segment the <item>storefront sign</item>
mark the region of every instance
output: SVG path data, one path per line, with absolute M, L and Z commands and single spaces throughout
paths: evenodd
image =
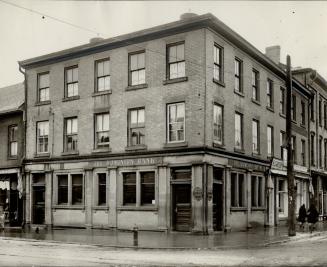
M 277 170 L 285 172 L 285 176 L 286 175 L 287 169 L 287 165 L 284 161 L 277 159 L 273 159 L 271 166 L 272 171 L 273 170 Z M 307 167 L 294 164 L 294 171 L 296 172 L 308 174 L 308 169 Z
M 199 187 L 195 187 L 193 191 L 193 195 L 195 199 L 199 201 L 200 199 L 201 201 L 202 197 L 203 193 L 201 188 Z
M 162 164 L 163 162 L 163 158 L 161 157 L 155 157 L 153 158 L 140 158 L 124 159 L 106 160 L 108 161 L 95 162 L 93 163 L 93 167 L 103 167 L 118 166 L 116 167 L 123 166 L 136 166 L 149 165 L 153 165 Z
M 238 160 L 229 159 L 228 162 L 228 164 L 235 168 L 245 169 L 249 169 L 264 172 L 266 169 L 266 167 L 264 166 L 252 163 L 240 161 Z

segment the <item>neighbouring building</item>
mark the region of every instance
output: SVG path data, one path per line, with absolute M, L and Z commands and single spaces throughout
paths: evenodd
M 26 190 L 26 224 L 130 229 L 135 226 L 145 230 L 208 232 L 278 224 L 287 214 L 287 182 L 283 163 L 285 138 L 285 72 L 274 59 L 276 50 L 271 50 L 266 56 L 211 14 L 197 15 L 188 13 L 182 15 L 179 21 L 109 39 L 94 39 L 88 44 L 19 62 L 26 73 L 26 115 L 27 119 L 25 172 Z M 299 204 L 308 201 L 310 178 L 308 170 L 308 135 L 309 123 L 308 114 L 310 91 L 294 79 L 292 112 L 293 116 L 293 148 L 297 168 L 298 198 Z
M 23 119 L 24 97 L 24 88 L 23 84 L 8 86 L 9 87 L 0 88 L 0 219 L 2 226 L 22 226 L 24 215 L 24 211 L 22 171 L 22 163 L 24 151 L 24 126 Z

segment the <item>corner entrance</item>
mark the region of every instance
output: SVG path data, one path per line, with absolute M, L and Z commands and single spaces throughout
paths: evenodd
M 223 169 L 217 168 L 213 168 L 213 230 L 215 231 L 219 231 L 223 230 Z

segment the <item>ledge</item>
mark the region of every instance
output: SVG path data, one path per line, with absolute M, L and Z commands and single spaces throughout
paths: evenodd
M 108 95 L 112 93 L 112 90 L 110 89 L 108 90 L 106 90 L 92 93 L 92 97 L 100 96 L 104 95 Z
M 304 124 L 300 124 L 300 127 L 304 128 L 305 129 L 306 129 L 306 125 Z
M 50 153 L 35 153 L 34 156 L 36 158 L 46 158 L 50 157 Z
M 188 142 L 184 141 L 180 142 L 166 143 L 164 145 L 164 148 L 169 148 L 182 147 L 186 147 L 188 146 Z
M 245 97 L 244 93 L 237 91 L 234 89 L 234 93 L 242 97 Z
M 218 79 L 213 78 L 213 82 L 217 84 L 218 85 L 223 86 L 221 87 L 225 87 L 225 83 L 222 81 L 216 80 Z
M 66 152 L 62 152 L 61 154 L 62 156 L 77 155 L 79 154 L 79 151 L 68 151 Z
M 252 152 L 252 156 L 256 158 L 260 158 L 261 156 L 260 152 L 256 153 L 257 152 Z
M 18 158 L 18 156 L 8 156 L 7 159 L 10 160 L 17 160 Z
M 213 145 L 212 143 L 213 147 L 224 149 L 225 149 L 225 148 L 224 144 L 221 144 L 217 142 L 213 141 Z
M 266 109 L 272 112 L 274 112 L 274 109 L 270 107 L 266 106 Z
M 264 211 L 267 209 L 264 207 L 251 207 L 251 211 Z
M 37 106 L 47 105 L 51 104 L 51 101 L 49 100 L 45 101 L 37 102 L 36 101 L 35 106 Z
M 67 97 L 63 98 L 62 101 L 64 102 L 76 100 L 80 99 L 80 97 L 78 94 L 77 96 Z
M 148 88 L 148 84 L 146 83 L 143 84 L 134 85 L 130 85 L 125 88 L 125 91 L 130 91 L 137 90 L 141 89 Z
M 179 77 L 181 78 L 168 79 L 163 81 L 163 85 L 171 84 L 176 83 L 188 81 L 188 77 Z
M 245 154 L 245 153 L 244 149 L 234 148 L 234 152 L 241 153 L 241 154 Z
M 242 211 L 246 212 L 247 211 L 247 207 L 232 207 L 231 206 L 230 211 Z
M 106 153 L 110 153 L 111 152 L 111 148 L 109 147 L 107 148 L 103 148 L 93 149 L 91 153 L 94 154 Z
M 53 204 L 52 209 L 58 209 L 73 210 L 85 210 L 85 206 L 83 205 L 54 205 Z
M 154 205 L 149 205 L 147 206 L 121 206 L 117 207 L 117 210 L 120 211 L 158 211 L 158 207 L 157 207 Z
M 129 146 L 125 147 L 125 151 L 133 151 L 142 150 L 146 150 L 147 148 L 147 146 L 145 145 L 137 145 L 133 146 Z
M 93 205 L 92 210 L 103 210 L 108 211 L 109 210 L 109 206 L 102 205 L 104 206 L 94 206 Z
M 251 97 L 251 101 L 256 104 L 256 105 L 261 106 L 261 103 L 259 101 L 252 98 Z

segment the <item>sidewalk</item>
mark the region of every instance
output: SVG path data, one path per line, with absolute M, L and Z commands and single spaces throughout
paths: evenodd
M 178 232 L 168 233 L 141 231 L 138 232 L 138 248 L 157 249 L 233 249 L 239 248 L 241 249 L 261 247 L 272 245 L 303 238 L 307 238 L 314 235 L 320 235 L 323 231 L 327 230 L 327 222 L 319 222 L 316 231 L 311 234 L 306 228 L 304 231 L 299 231 L 295 237 L 289 238 L 287 232 L 288 230 L 286 226 L 282 226 L 271 228 L 257 228 L 242 232 L 231 232 L 227 233 L 219 232 L 212 235 L 197 235 L 189 233 L 182 233 Z M 133 247 L 133 232 L 114 230 L 80 229 L 55 228 L 51 230 L 46 230 L 40 229 L 38 234 L 33 231 L 25 231 L 18 229 L 6 229 L 0 233 L 0 238 L 4 239 L 11 238 L 18 238 L 30 240 L 40 240 L 82 244 L 103 246 L 107 247 L 128 248 Z

